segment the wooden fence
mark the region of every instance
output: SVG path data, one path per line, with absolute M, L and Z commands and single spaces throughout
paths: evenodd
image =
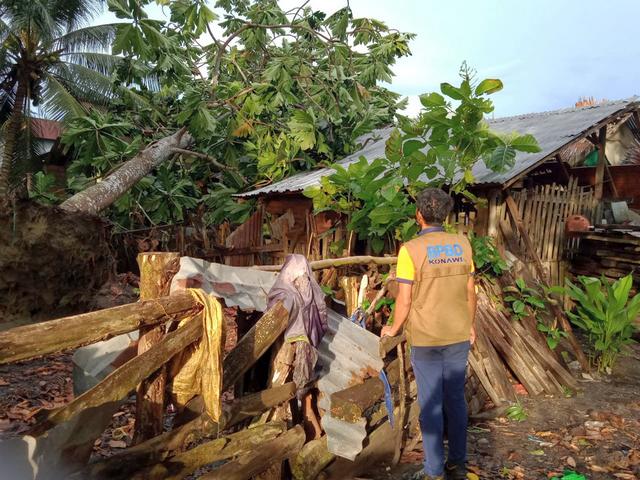
M 562 284 L 567 267 L 565 251 L 577 240 L 573 239 L 567 239 L 565 229 L 565 221 L 569 216 L 578 214 L 583 215 L 591 220 L 595 212 L 595 200 L 593 188 L 578 186 L 577 179 L 572 178 L 567 186 L 554 184 L 537 186 L 533 188 L 511 192 L 536 252 L 548 274 L 551 284 Z M 512 220 L 506 208 L 502 208 L 501 215 L 501 224 L 506 225 L 508 229 L 512 231 L 519 252 L 523 252 L 528 262 L 533 262 L 523 239 L 517 232 L 515 227 L 510 228 Z

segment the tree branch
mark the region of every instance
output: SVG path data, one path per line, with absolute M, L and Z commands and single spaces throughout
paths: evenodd
M 240 172 L 236 167 L 225 165 L 221 163 L 213 157 L 206 154 L 185 149 L 175 147 L 171 149 L 173 152 L 192 156 L 203 159 L 208 161 L 221 170 L 231 171 L 237 174 L 242 180 L 245 185 L 249 182 Z

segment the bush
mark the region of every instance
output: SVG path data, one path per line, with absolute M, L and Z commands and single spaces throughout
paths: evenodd
M 618 357 L 624 350 L 625 346 L 633 342 L 632 336 L 636 328 L 634 322 L 640 312 L 640 293 L 630 298 L 630 293 L 634 277 L 630 274 L 612 283 L 604 277 L 600 279 L 586 276 L 579 276 L 580 287 L 567 279 L 567 292 L 576 305 L 575 312 L 567 312 L 572 322 L 587 333 L 590 341 L 594 348 L 594 360 L 600 372 L 610 372 Z

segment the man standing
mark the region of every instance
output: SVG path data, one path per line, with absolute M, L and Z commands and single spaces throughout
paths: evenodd
M 425 458 L 424 463 L 425 479 L 442 479 L 446 471 L 448 479 L 466 479 L 467 408 L 464 393 L 467 360 L 470 346 L 475 340 L 474 324 L 476 305 L 476 297 L 473 273 L 472 248 L 464 235 L 445 233 L 442 225 L 453 207 L 453 199 L 441 189 L 427 188 L 418 195 L 416 219 L 421 228 L 419 236 L 405 244 L 399 251 L 397 270 L 398 289 L 393 324 L 383 328 L 382 335 L 396 336 L 407 319 L 406 334 L 411 347 L 411 360 L 417 384 L 420 420 Z M 445 464 L 443 436 L 445 426 L 448 439 L 448 459 Z

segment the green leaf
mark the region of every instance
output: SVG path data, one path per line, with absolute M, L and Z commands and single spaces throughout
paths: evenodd
M 433 93 L 423 94 L 419 96 L 420 101 L 423 106 L 428 108 L 435 107 L 442 107 L 446 105 L 446 101 L 444 97 L 436 92 L 431 92 Z
M 521 151 L 531 153 L 535 153 L 541 150 L 536 139 L 530 134 L 523 135 L 517 136 L 510 141 L 510 146 L 517 151 Z
M 378 237 L 375 237 L 370 240 L 371 247 L 374 253 L 377 254 L 381 253 L 383 249 L 385 244 L 384 240 Z
M 316 143 L 316 132 L 314 118 L 307 112 L 298 110 L 293 113 L 292 118 L 288 123 L 291 133 L 300 146 L 301 150 L 308 150 L 314 147 Z
M 399 129 L 393 129 L 385 145 L 385 154 L 388 159 L 392 162 L 396 163 L 401 161 L 402 157 L 403 149 L 403 144 L 401 135 Z
M 501 80 L 497 79 L 486 79 L 482 81 L 478 85 L 475 90 L 475 95 L 491 94 L 497 92 L 503 88 L 503 84 Z
M 484 157 L 484 161 L 486 166 L 493 171 L 499 173 L 503 173 L 511 169 L 515 163 L 516 152 L 514 148 L 510 146 L 498 146 L 487 156 Z
M 410 157 L 414 152 L 418 151 L 424 147 L 425 143 L 421 141 L 413 139 L 410 139 L 403 143 L 402 148 L 404 157 Z
M 463 100 L 465 97 L 460 89 L 448 83 L 444 82 L 440 86 L 442 93 L 455 100 Z
M 512 307 L 513 311 L 517 314 L 522 314 L 525 310 L 525 303 L 519 300 L 515 300 L 517 301 L 513 302 Z
M 517 287 L 521 291 L 525 290 L 527 288 L 525 280 L 521 278 L 517 278 L 515 282 Z

